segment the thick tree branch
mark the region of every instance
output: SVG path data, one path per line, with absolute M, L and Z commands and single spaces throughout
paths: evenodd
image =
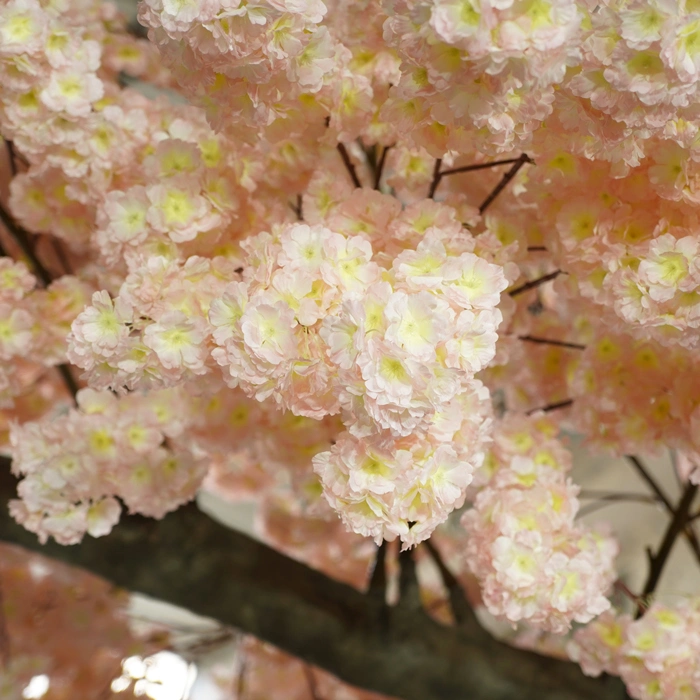
M 356 685 L 409 700 L 610 700 L 626 698 L 621 681 L 612 678 L 594 679 L 585 677 L 574 664 L 515 649 L 469 629 L 441 626 L 421 611 L 400 606 L 389 609 L 389 627 L 383 631 L 377 627 L 382 605 L 370 597 L 309 568 L 244 535 L 218 524 L 190 504 L 158 521 L 127 515 L 107 538 L 86 538 L 79 546 L 65 547 L 51 542 L 44 546 L 10 518 L 5 507 L 0 510 L 0 539 L 86 569 L 122 587 L 142 593 L 216 619 L 273 644 Z M 0 471 L 0 499 L 5 504 L 16 492 L 16 483 L 5 462 Z

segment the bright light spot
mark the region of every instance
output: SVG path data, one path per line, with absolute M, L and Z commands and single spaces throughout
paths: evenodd
M 113 693 L 118 693 L 126 691 L 130 687 L 131 683 L 131 679 L 122 676 L 113 680 L 110 687 Z
M 170 652 L 164 651 L 143 659 L 137 655 L 123 660 L 122 665 L 123 672 L 121 677 L 114 680 L 111 685 L 112 691 L 116 693 L 126 691 L 134 681 L 133 692 L 138 697 L 146 697 L 152 700 L 187 700 L 197 675 L 196 666 L 187 662 L 182 657 Z
M 142 679 L 146 674 L 146 665 L 141 657 L 137 656 L 132 656 L 123 660 L 122 665 L 123 672 L 131 678 L 134 679 Z
M 40 675 L 37 675 L 33 677 L 23 691 L 21 696 L 26 700 L 37 700 L 46 694 L 50 685 L 49 677 L 44 674 Z

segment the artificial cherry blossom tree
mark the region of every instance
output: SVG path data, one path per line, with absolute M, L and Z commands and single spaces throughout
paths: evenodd
M 249 667 L 279 669 L 248 683 L 248 692 L 288 697 L 364 697 L 306 664 L 311 662 L 358 686 L 406 698 L 614 698 L 648 700 L 700 698 L 700 598 L 660 599 L 654 595 L 674 544 L 682 539 L 700 561 L 700 543 L 693 527 L 700 474 L 700 117 L 700 4 L 693 0 L 141 0 L 137 14 L 148 40 L 111 5 L 92 0 L 2 0 L 0 7 L 0 128 L 6 151 L 0 218 L 0 448 L 4 454 L 2 488 L 10 506 L 0 529 L 2 538 L 91 570 L 115 583 L 183 605 L 277 645 L 305 660 L 296 662 L 248 640 Z M 583 525 L 566 434 L 582 434 L 590 450 L 628 457 L 669 520 L 649 558 L 644 590 L 631 591 L 615 567 L 619 544 L 608 527 Z M 13 699 L 42 659 L 12 640 L 23 631 L 35 584 L 0 616 L 0 661 Z M 257 503 L 258 543 L 224 529 L 188 503 L 202 489 Z M 518 628 L 520 648 L 546 633 L 548 658 L 495 641 L 477 622 L 474 607 Z M 645 467 L 642 455 L 672 450 L 684 493 L 674 502 Z M 116 603 L 107 597 L 104 627 L 127 635 Z M 115 660 L 126 643 L 117 633 L 106 648 Z M 2 553 L 0 574 L 23 567 Z M 86 679 L 61 681 L 67 696 Z

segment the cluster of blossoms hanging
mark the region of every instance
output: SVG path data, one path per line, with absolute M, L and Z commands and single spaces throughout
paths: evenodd
M 427 540 L 460 508 L 463 539 L 447 540 L 460 566 L 477 580 L 486 610 L 502 620 L 562 635 L 581 623 L 569 651 L 587 673 L 621 674 L 634 698 L 692 697 L 698 688 L 698 604 L 654 605 L 636 622 L 610 607 L 617 544 L 609 533 L 579 524 L 578 488 L 568 476 L 572 458 L 557 434 L 563 429 L 581 433 L 590 447 L 618 455 L 675 449 L 691 489 L 700 481 L 700 222 L 700 5 L 694 0 L 259 0 L 141 0 L 138 16 L 152 42 L 133 36 L 113 6 L 94 0 L 8 0 L 0 5 L 0 131 L 9 151 L 0 186 L 0 448 L 21 480 L 12 515 L 31 531 L 66 544 L 109 533 L 123 509 L 159 519 L 206 487 L 235 500 L 256 499 L 258 533 L 276 547 L 360 588 L 365 582 L 377 542 L 398 540 L 404 550 Z M 161 94 L 151 99 L 133 87 L 136 78 L 156 86 Z

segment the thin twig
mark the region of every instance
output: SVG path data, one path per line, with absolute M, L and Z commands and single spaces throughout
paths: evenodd
M 519 163 L 521 161 L 522 155 L 521 157 L 501 160 L 487 163 L 473 164 L 449 169 L 441 172 L 441 177 L 456 174 L 481 170 L 507 164 Z
M 548 412 L 560 409 L 570 407 L 573 403 L 573 399 L 568 399 L 558 402 L 549 404 L 544 406 L 531 409 L 526 411 L 526 415 L 531 415 L 539 411 Z
M 660 486 L 637 457 L 632 455 L 625 455 L 626 459 L 632 464 L 639 475 L 647 484 L 664 505 L 668 512 L 672 514 L 674 513 L 674 509 L 669 498 Z
M 597 501 L 582 507 L 577 514 L 577 518 L 590 514 L 602 508 L 615 503 L 625 501 L 656 505 L 660 502 L 653 496 L 638 495 L 634 494 L 610 494 L 597 497 L 585 495 L 583 491 L 580 495 L 581 498 L 597 498 Z
M 663 504 L 665 508 L 670 515 L 674 515 L 675 511 L 669 497 L 643 464 L 638 457 L 631 455 L 625 455 L 626 459 L 630 462 L 640 476 L 650 488 Z M 700 561 L 700 542 L 690 525 L 691 518 L 689 518 L 684 528 L 684 535 L 695 555 L 697 560 Z
M 428 199 L 433 199 L 436 191 L 441 179 L 441 174 L 440 170 L 442 162 L 442 158 L 437 158 L 434 165 L 433 176 L 430 186 L 428 194 Z
M 375 190 L 380 190 L 382 176 L 385 164 L 388 151 L 392 148 L 394 144 L 384 147 L 381 155 L 374 174 L 374 181 L 373 186 Z
M 446 565 L 439 552 L 430 540 L 427 540 L 422 543 L 439 569 L 441 575 L 449 596 L 450 603 L 454 618 L 457 624 L 462 625 L 468 624 L 472 627 L 476 628 L 480 628 L 477 618 L 471 606 L 468 601 L 463 588 L 458 580 Z
M 73 271 L 66 255 L 65 251 L 60 243 L 58 239 L 52 237 L 51 242 L 52 242 L 52 246 L 61 265 L 63 269 L 65 274 L 72 275 Z
M 509 296 L 513 297 L 535 288 L 549 281 L 554 279 L 562 273 L 560 269 L 541 277 L 526 283 L 509 292 Z
M 694 484 L 688 484 L 677 507 L 674 511 L 674 515 L 668 526 L 663 539 L 656 554 L 651 554 L 649 574 L 642 593 L 641 598 L 646 599 L 654 593 L 662 574 L 663 570 L 678 537 L 683 531 L 688 521 L 690 508 L 698 491 L 698 486 Z M 636 617 L 641 617 L 643 611 L 642 606 L 638 606 Z
M 0 219 L 9 232 L 19 245 L 22 251 L 32 264 L 36 274 L 47 287 L 52 281 L 52 277 L 37 257 L 31 245 L 28 232 L 16 223 L 4 206 L 0 203 Z
M 585 350 L 586 346 L 580 344 L 548 339 L 527 335 L 525 336 L 518 336 L 519 339 L 525 341 L 533 343 L 550 345 L 579 350 Z
M 526 250 L 529 252 L 547 252 L 548 249 L 544 246 L 528 246 Z
M 11 174 L 13 178 L 18 174 L 17 166 L 15 161 L 15 157 L 14 144 L 9 139 L 5 141 L 8 154 L 8 158 L 10 167 Z
M 80 388 L 75 379 L 68 364 L 63 363 L 56 366 L 66 387 L 69 391 L 74 401 L 76 400 L 76 395 Z
M 345 145 L 342 142 L 338 142 L 337 147 L 344 164 L 356 188 L 361 188 L 362 186 L 358 176 L 354 165 L 351 160 Z
M 497 197 L 505 188 L 516 175 L 522 166 L 526 163 L 535 163 L 527 154 L 523 153 L 515 162 L 513 166 L 504 174 L 501 180 L 480 206 L 479 209 L 480 214 L 483 214 L 486 209 L 490 206 Z

